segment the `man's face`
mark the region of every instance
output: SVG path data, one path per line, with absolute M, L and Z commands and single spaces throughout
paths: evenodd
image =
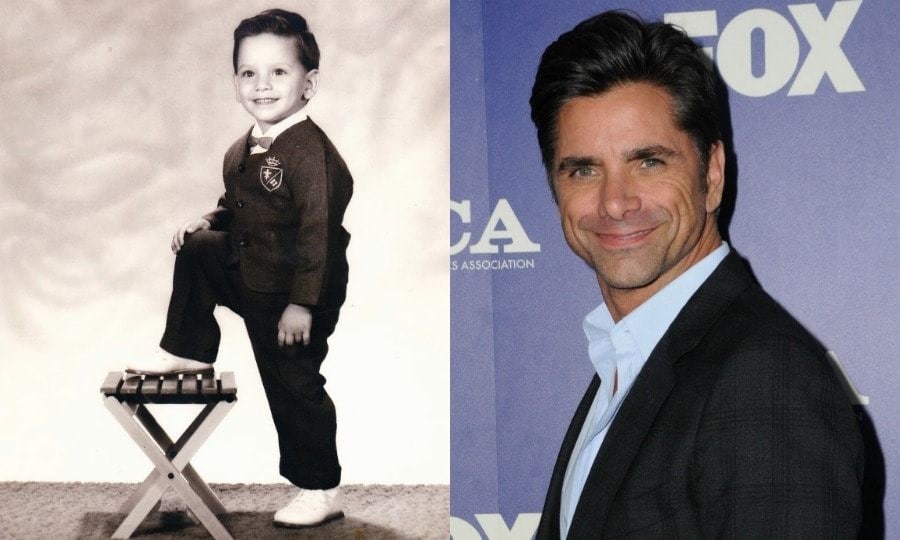
M 312 96 L 316 87 L 318 70 L 307 72 L 299 60 L 295 43 L 293 38 L 266 33 L 242 39 L 240 44 L 237 61 L 237 71 L 234 78 L 236 99 L 257 121 L 263 131 L 301 109 Z
M 711 153 L 708 175 L 701 179 L 701 167 L 690 137 L 676 126 L 667 92 L 649 84 L 629 83 L 597 96 L 573 98 L 560 109 L 553 181 L 565 236 L 570 247 L 595 270 L 605 299 L 610 302 L 610 295 L 638 293 L 641 302 L 663 287 L 720 244 L 714 213 L 720 204 L 724 160 L 721 143 Z

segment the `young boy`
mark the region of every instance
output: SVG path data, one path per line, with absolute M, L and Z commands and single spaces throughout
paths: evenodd
M 128 365 L 129 372 L 150 374 L 189 373 L 212 370 L 221 334 L 212 313 L 216 305 L 224 305 L 243 316 L 278 434 L 280 451 L 280 473 L 302 490 L 296 498 L 274 515 L 277 526 L 313 526 L 342 517 L 339 483 L 341 471 L 335 445 L 336 420 L 334 406 L 324 388 L 325 379 L 318 371 L 328 349 L 327 338 L 334 330 L 345 295 L 348 276 L 346 249 L 350 237 L 341 222 L 352 192 L 352 179 L 344 162 L 324 132 L 306 116 L 304 108 L 317 90 L 319 50 L 303 16 L 276 8 L 242 21 L 234 31 L 233 65 L 236 100 L 257 120 L 253 128 L 233 144 L 224 157 L 225 192 L 214 211 L 179 228 L 171 242 L 176 255 L 172 295 L 158 357 Z

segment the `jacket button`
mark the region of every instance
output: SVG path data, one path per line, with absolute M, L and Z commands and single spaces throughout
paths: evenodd
M 238 170 L 238 172 L 242 173 L 244 172 L 246 168 L 244 163 L 240 163 L 237 168 Z
M 244 248 L 249 246 L 250 242 L 248 242 L 250 241 L 245 239 L 240 241 L 239 245 Z
M 237 206 L 235 207 L 242 208 L 244 205 L 244 201 L 242 200 L 237 200 L 235 204 Z

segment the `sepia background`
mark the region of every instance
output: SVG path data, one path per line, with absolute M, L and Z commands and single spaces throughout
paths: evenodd
M 66 2 L 48 1 L 0 3 L 0 125 L 4 126 L 0 146 L 0 367 L 0 480 L 85 481 L 136 481 L 144 478 L 150 464 L 101 404 L 99 386 L 108 371 L 121 369 L 129 358 L 153 353 L 163 329 L 174 258 L 168 247 L 177 226 L 212 209 L 223 189 L 220 166 L 225 149 L 251 125 L 251 119 L 233 99 L 230 34 L 240 20 L 275 5 L 257 1 Z M 323 370 L 338 411 L 338 444 L 346 483 L 449 483 L 449 282 L 447 259 L 449 176 L 449 15 L 446 1 L 385 0 L 377 1 L 289 1 L 277 6 L 304 14 L 322 49 L 320 87 L 308 110 L 341 152 L 355 178 L 355 193 L 344 222 L 352 237 L 348 254 L 351 270 L 348 297 Z M 202 475 L 211 482 L 279 482 L 275 433 L 242 321 L 228 310 L 218 308 L 223 337 L 217 369 L 236 372 L 240 401 L 193 461 Z M 175 431 L 193 416 L 178 407 L 158 407 L 159 418 Z

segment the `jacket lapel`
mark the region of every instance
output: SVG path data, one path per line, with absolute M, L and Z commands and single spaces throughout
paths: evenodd
M 675 383 L 673 366 L 676 360 L 694 348 L 724 310 L 752 281 L 739 256 L 732 250 L 729 254 L 686 304 L 654 349 L 629 391 L 612 423 L 590 471 L 574 514 L 569 533 L 570 538 L 599 537 L 612 502 L 639 448 Z M 559 496 L 557 489 L 555 514 L 558 528 Z M 570 448 L 562 469 L 563 475 L 573 448 Z M 575 432 L 576 439 L 584 418 L 583 414 Z M 557 463 L 554 481 L 561 466 Z M 566 442 L 571 436 L 571 427 Z
M 249 155 L 248 139 L 253 129 L 249 128 L 244 136 L 235 141 L 225 154 L 223 166 L 223 176 L 226 183 L 226 191 L 229 187 L 228 182 L 236 178 L 243 170 L 241 166 Z
M 600 378 L 595 374 L 591 380 L 590 384 L 578 406 L 564 438 L 554 467 L 539 526 L 536 536 L 537 539 L 560 539 L 559 521 L 561 502 L 561 491 L 567 467 L 583 425 L 600 384 Z

